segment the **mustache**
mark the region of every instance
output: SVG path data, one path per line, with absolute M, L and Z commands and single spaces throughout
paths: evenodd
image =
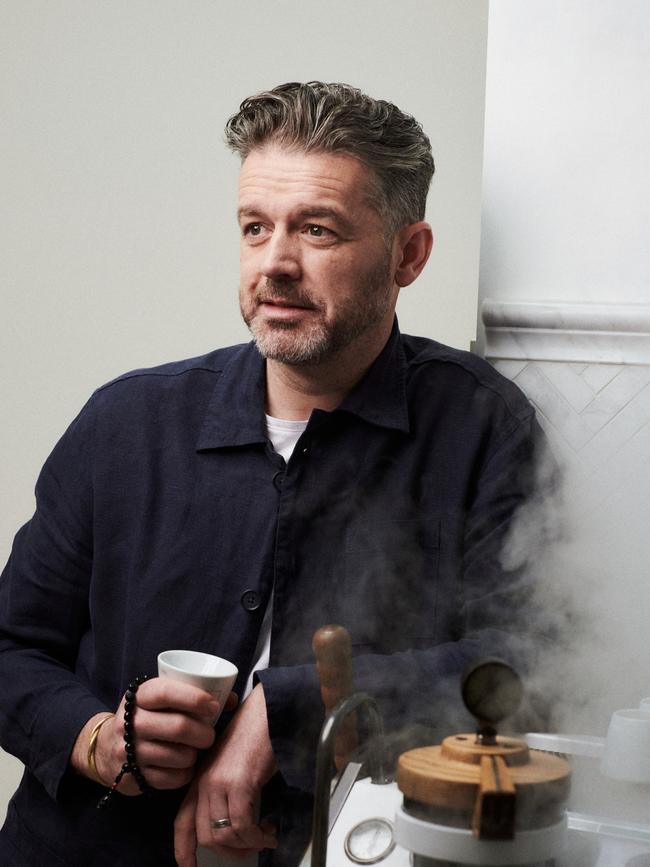
M 312 308 L 317 310 L 321 309 L 321 305 L 315 300 L 307 290 L 298 287 L 294 284 L 288 281 L 278 281 L 267 278 L 255 295 L 255 301 L 258 303 L 275 302 L 283 302 L 295 306 Z

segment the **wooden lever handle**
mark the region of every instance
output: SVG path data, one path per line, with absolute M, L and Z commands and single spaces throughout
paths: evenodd
M 509 769 L 501 755 L 486 755 L 481 757 L 480 766 L 480 779 L 473 817 L 473 832 L 481 839 L 512 839 L 514 835 L 515 807 L 516 790 Z
M 344 627 L 337 625 L 327 625 L 318 629 L 313 637 L 312 646 L 316 659 L 316 665 L 320 683 L 321 695 L 327 715 L 342 700 L 350 696 L 353 692 L 351 640 L 348 632 Z M 350 715 L 342 724 L 338 731 L 335 746 L 335 765 L 339 771 L 348 763 L 349 755 L 357 746 L 356 715 Z

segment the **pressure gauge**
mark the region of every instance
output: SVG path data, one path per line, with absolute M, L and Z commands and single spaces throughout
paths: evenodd
M 350 830 L 345 839 L 344 846 L 346 854 L 350 860 L 358 864 L 375 864 L 385 859 L 393 851 L 395 844 L 391 822 L 383 818 L 368 818 L 359 823 Z

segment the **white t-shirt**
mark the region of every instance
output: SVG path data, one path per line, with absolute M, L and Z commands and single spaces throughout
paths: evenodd
M 302 421 L 279 419 L 266 415 L 267 431 L 269 438 L 276 452 L 282 456 L 287 464 L 298 440 L 308 424 L 308 420 Z M 242 696 L 242 700 L 246 698 L 253 688 L 253 677 L 255 672 L 267 668 L 270 660 L 270 649 L 273 603 L 273 592 L 272 590 L 265 612 L 254 654 L 252 667 Z

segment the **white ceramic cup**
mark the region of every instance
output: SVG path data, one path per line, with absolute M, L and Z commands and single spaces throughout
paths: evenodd
M 611 718 L 606 738 L 601 770 L 607 776 L 614 779 L 635 783 L 650 783 L 650 712 L 636 708 L 615 711 Z
M 213 694 L 218 700 L 221 710 L 212 722 L 217 721 L 235 682 L 238 672 L 237 667 L 230 661 L 213 655 L 197 651 L 187 650 L 168 650 L 158 654 L 158 674 L 162 677 L 168 677 L 197 686 Z

